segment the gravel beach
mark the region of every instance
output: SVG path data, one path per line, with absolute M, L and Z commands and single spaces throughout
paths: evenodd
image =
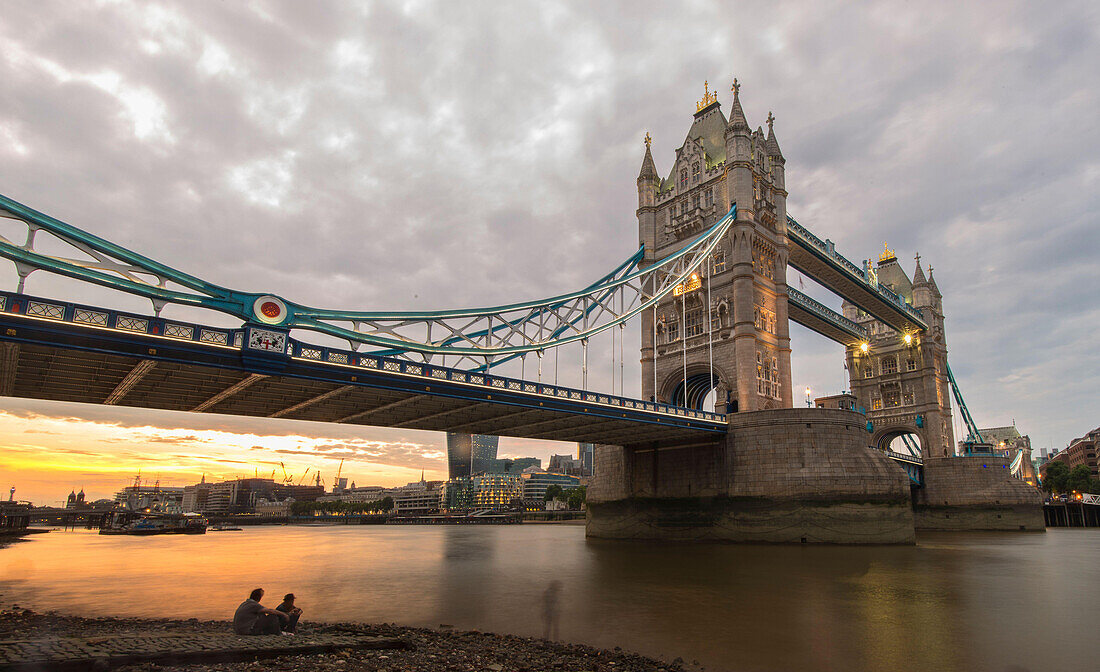
M 554 642 L 533 638 L 470 631 L 466 632 L 453 631 L 443 626 L 438 630 L 382 624 L 326 623 L 306 625 L 312 632 L 348 632 L 399 638 L 412 645 L 409 650 L 346 650 L 325 654 L 288 656 L 247 662 L 177 665 L 140 664 L 115 668 L 131 672 L 176 670 L 232 672 L 250 670 L 341 672 L 373 671 L 390 672 L 421 670 L 516 672 L 564 671 L 607 672 L 674 672 L 703 669 L 680 661 L 664 662 L 619 650 L 601 650 L 586 646 Z M 0 640 L 40 638 L 53 636 L 90 637 L 144 633 L 226 633 L 231 629 L 228 621 L 160 620 L 125 618 L 87 618 L 49 613 L 44 614 L 13 606 L 0 610 Z

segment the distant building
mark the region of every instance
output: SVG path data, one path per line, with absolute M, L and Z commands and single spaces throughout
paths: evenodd
M 1037 474 L 1032 461 L 1032 451 L 1030 439 L 1027 435 L 1021 435 L 1014 424 L 1010 426 L 987 428 L 979 428 L 978 432 L 986 442 L 992 445 L 994 453 L 1008 458 L 1012 463 L 1018 455 L 1022 453 L 1019 469 L 1014 472 L 1014 476 L 1035 485 Z M 963 451 L 963 446 L 960 442 L 959 450 Z
M 296 485 L 276 482 L 268 478 L 245 478 L 211 484 L 200 483 L 193 486 L 193 502 L 187 502 L 194 507 L 191 511 L 209 514 L 248 514 L 256 512 L 258 504 L 262 501 L 274 503 L 290 500 L 297 501 L 315 501 L 325 493 L 322 485 Z M 181 499 L 189 494 L 186 488 L 180 488 L 182 492 Z
M 85 504 L 85 494 L 82 488 L 78 495 L 75 491 L 71 491 L 66 502 L 66 509 L 84 508 Z
M 1100 426 L 1082 437 L 1074 439 L 1066 448 L 1050 455 L 1049 460 L 1041 466 L 1041 475 L 1045 479 L 1047 469 L 1052 462 L 1063 462 L 1072 469 L 1077 466 L 1082 465 L 1087 466 L 1093 479 L 1099 476 L 1097 454 L 1100 449 Z
M 379 486 L 366 486 L 356 487 L 353 483 L 352 487 L 348 488 L 337 494 L 329 494 L 318 497 L 317 501 L 322 502 L 332 502 L 336 501 L 354 503 L 368 503 L 381 500 L 385 497 L 386 488 Z
M 115 494 L 114 501 L 124 508 L 136 511 L 142 511 L 146 510 L 173 513 L 182 512 L 182 503 L 184 492 L 183 487 L 153 485 L 149 486 L 135 485 L 126 487 Z
M 581 483 L 580 478 L 564 474 L 545 471 L 526 471 L 522 476 L 522 497 L 525 503 L 536 504 L 545 500 L 546 489 L 553 485 L 557 485 L 566 490 L 578 487 Z
M 547 471 L 556 473 L 565 474 L 578 477 L 583 475 L 583 468 L 581 460 L 568 455 L 552 455 L 548 463 Z
M 495 436 L 446 433 L 449 479 L 490 472 L 490 462 L 496 459 L 499 439 Z
M 214 484 L 205 482 L 205 475 L 203 475 L 199 483 L 194 485 L 184 487 L 184 493 L 182 499 L 182 512 L 196 512 L 201 513 L 207 510 L 209 496 Z
M 844 393 L 816 398 L 814 403 L 817 408 L 836 409 L 856 411 L 857 409 L 856 403 L 858 399 L 853 395 L 844 391 Z
M 491 460 L 489 463 L 488 473 L 496 473 L 519 474 L 523 472 L 526 468 L 535 467 L 541 469 L 542 463 L 541 459 L 532 457 L 525 457 L 521 458 L 502 458 Z
M 464 476 L 446 481 L 441 487 L 439 493 L 439 509 L 443 511 L 458 511 L 471 509 L 473 502 L 473 484 L 470 476 Z
M 516 474 L 478 474 L 471 477 L 473 491 L 472 495 L 473 499 L 472 506 L 476 509 L 487 509 L 500 510 L 509 508 L 514 502 L 522 500 L 523 490 L 521 475 Z
M 578 443 L 578 458 L 581 463 L 582 475 L 589 478 L 593 475 L 594 459 L 594 453 L 595 443 Z

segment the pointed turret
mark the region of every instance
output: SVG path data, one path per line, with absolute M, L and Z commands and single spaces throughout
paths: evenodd
M 740 84 L 735 77 L 731 89 L 734 94 L 733 101 L 731 105 L 729 117 L 727 125 L 727 133 L 734 131 L 743 131 L 747 133 L 749 128 L 742 106 L 739 100 L 739 94 Z
M 912 283 L 914 287 L 921 285 L 927 284 L 927 280 L 920 264 L 920 256 L 918 252 L 915 257 L 916 263 L 916 268 L 914 274 Z
M 931 287 L 932 291 L 936 298 L 942 298 L 942 295 L 939 290 L 934 278 L 933 274 L 933 270 L 932 266 L 929 266 L 928 282 Z
M 645 151 L 643 160 L 638 178 L 639 182 L 644 180 L 656 182 L 659 178 L 651 152 L 650 146 L 651 142 L 650 136 L 647 131 L 645 142 Z
M 783 158 L 781 151 L 774 132 L 774 125 L 775 117 L 769 110 L 767 121 L 769 128 L 765 146 L 767 150 L 768 155 L 774 159 L 782 160 Z

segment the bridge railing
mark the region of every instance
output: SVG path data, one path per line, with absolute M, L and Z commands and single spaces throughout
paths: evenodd
M 797 304 L 825 320 L 850 333 L 855 337 L 865 339 L 869 337 L 869 332 L 862 326 L 831 309 L 801 292 L 792 288 L 788 287 L 788 298 Z
M 489 374 L 305 343 L 289 337 L 285 332 L 272 330 L 264 325 L 247 325 L 243 328 L 227 329 L 30 296 L 22 293 L 0 292 L 0 312 L 47 323 L 63 323 L 117 334 L 185 343 L 206 347 L 243 351 L 250 348 L 326 365 L 363 369 L 483 388 L 605 406 L 624 410 L 648 412 L 715 423 L 726 423 L 723 414 L 538 382 L 528 381 Z M 250 333 L 253 338 L 258 334 L 269 340 L 260 347 L 249 343 Z
M 886 449 L 884 452 L 889 458 L 897 461 L 915 465 L 923 465 L 923 461 L 922 458 L 909 454 L 902 453 Z
M 788 234 L 805 244 L 815 247 L 823 254 L 855 279 L 893 304 L 915 319 L 918 324 L 924 325 L 924 318 L 920 311 L 904 300 L 901 296 L 889 289 L 876 283 L 872 284 L 863 270 L 835 250 L 832 246 L 823 241 L 788 215 L 787 220 Z

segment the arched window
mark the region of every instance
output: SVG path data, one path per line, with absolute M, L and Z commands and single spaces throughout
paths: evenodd
M 692 169 L 692 173 L 693 181 L 697 182 L 701 174 L 700 163 L 697 161 L 693 163 Z
M 680 184 L 681 188 L 686 188 L 688 181 L 688 172 L 686 168 L 681 170 L 680 177 Z

